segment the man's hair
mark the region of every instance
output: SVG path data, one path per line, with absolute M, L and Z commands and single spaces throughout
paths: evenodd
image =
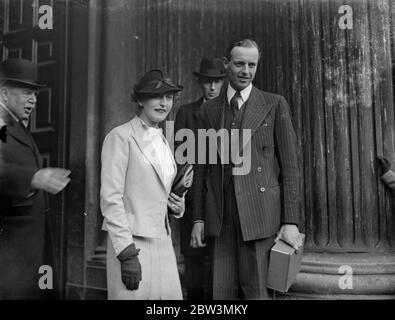
M 231 51 L 236 47 L 245 47 L 249 48 L 254 47 L 258 50 L 259 56 L 259 60 L 261 56 L 261 50 L 257 43 L 254 40 L 246 38 L 246 39 L 231 42 L 231 44 L 227 47 L 226 51 L 225 56 L 229 61 L 231 57 Z

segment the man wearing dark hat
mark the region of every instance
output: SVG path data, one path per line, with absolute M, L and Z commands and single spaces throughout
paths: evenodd
M 183 254 L 185 263 L 185 280 L 187 292 L 187 298 L 191 300 L 207 299 L 210 295 L 207 282 L 208 281 L 206 258 L 208 253 L 206 248 L 192 248 L 190 244 L 192 228 L 193 228 L 190 212 L 192 205 L 193 184 L 191 189 L 186 195 L 186 213 L 183 219 L 181 219 L 180 226 L 181 254 Z M 180 129 L 187 128 L 192 130 L 197 138 L 198 125 L 197 121 L 200 108 L 203 103 L 216 97 L 220 94 L 226 73 L 221 60 L 217 58 L 202 58 L 200 66 L 200 70 L 192 73 L 199 78 L 197 79 L 202 92 L 203 96 L 196 101 L 182 106 L 177 114 L 175 124 L 175 133 Z M 196 145 L 195 152 L 195 164 L 198 158 L 198 149 Z M 176 147 L 186 141 L 178 142 L 176 141 Z
M 0 116 L 3 123 L 3 138 L 0 144 L 0 299 L 37 299 L 41 297 L 43 292 L 39 289 L 40 266 L 48 264 L 45 258 L 44 246 L 45 228 L 45 213 L 48 208 L 44 192 L 55 194 L 61 191 L 69 182 L 69 171 L 61 168 L 42 168 L 42 159 L 38 148 L 31 134 L 27 128 L 29 117 L 36 105 L 38 90 L 45 85 L 37 84 L 37 65 L 25 59 L 9 59 L 2 62 L 0 68 Z

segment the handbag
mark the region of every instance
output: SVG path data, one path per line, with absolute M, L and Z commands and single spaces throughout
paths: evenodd
M 185 163 L 180 169 L 177 173 L 172 186 L 172 192 L 181 197 L 192 185 L 193 179 L 193 175 L 194 171 L 193 169 L 193 165 L 191 164 Z

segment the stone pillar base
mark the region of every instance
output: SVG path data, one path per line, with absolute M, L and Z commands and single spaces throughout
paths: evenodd
M 395 299 L 395 253 L 306 253 L 303 258 L 301 270 L 289 291 L 286 295 L 277 294 L 276 298 L 281 299 Z

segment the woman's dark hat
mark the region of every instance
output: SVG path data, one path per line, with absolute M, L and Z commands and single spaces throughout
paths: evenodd
M 182 90 L 184 86 L 174 84 L 171 79 L 167 76 L 160 70 L 155 69 L 150 71 L 141 78 L 139 82 L 134 88 L 134 94 L 162 94 L 170 92 L 177 92 Z
M 24 85 L 35 88 L 39 88 L 46 87 L 46 85 L 40 84 L 38 82 L 38 68 L 37 64 L 25 59 L 15 58 L 10 58 L 2 62 L 0 66 L 0 80 L 8 80 L 18 84 Z
M 223 65 L 221 60 L 217 58 L 206 58 L 206 57 L 202 59 L 199 72 L 193 72 L 194 75 L 200 77 L 198 78 L 203 78 L 218 79 L 226 77 L 226 71 Z

